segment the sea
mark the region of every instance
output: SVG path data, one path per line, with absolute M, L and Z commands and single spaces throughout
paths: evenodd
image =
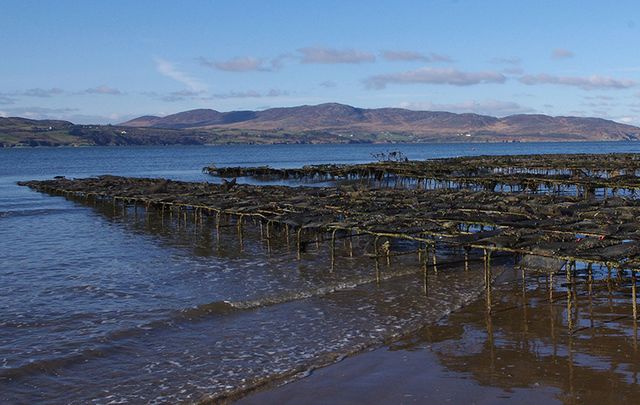
M 39 193 L 15 184 L 19 181 L 59 177 L 80 178 L 107 174 L 215 183 L 221 180 L 202 172 L 203 166 L 268 166 L 282 168 L 313 164 L 370 162 L 379 152 L 400 151 L 411 160 L 476 155 L 555 153 L 565 154 L 586 153 L 640 152 L 640 142 L 589 142 L 581 143 L 270 145 L 164 146 L 0 149 L 0 402 L 49 404 L 188 403 L 239 395 L 257 387 L 304 377 L 315 369 L 400 339 L 479 299 L 482 289 L 482 271 L 464 272 L 459 263 L 445 261 L 438 274 L 429 274 L 427 292 L 417 259 L 412 255 L 399 256 L 376 271 L 365 240 L 356 241 L 354 257 L 347 253 L 347 245 L 339 241 L 335 268 L 329 268 L 329 244 L 323 239 L 312 245 L 299 261 L 288 240 L 280 236 L 266 243 L 258 224 L 249 224 L 241 242 L 234 226 L 222 227 L 219 234 L 212 223 L 197 224 L 158 217 L 141 209 L 123 209 L 104 202 L 86 202 Z

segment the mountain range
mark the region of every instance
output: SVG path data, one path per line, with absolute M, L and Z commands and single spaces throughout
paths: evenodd
M 410 142 L 520 142 L 543 141 L 617 141 L 640 140 L 640 128 L 600 118 L 519 114 L 501 118 L 470 113 L 455 113 L 439 111 L 419 111 L 397 108 L 364 109 L 336 103 L 267 109 L 260 111 L 241 111 L 221 112 L 210 109 L 195 109 L 161 117 L 146 115 L 115 125 L 78 125 L 67 121 L 37 120 L 16 117 L 0 118 L 0 147 L 26 146 L 182 144 L 275 143 L 379 143 Z
M 262 111 L 241 111 L 221 112 L 209 109 L 196 109 L 162 117 L 144 116 L 119 124 L 124 126 L 175 129 L 224 129 L 297 132 L 318 131 L 341 134 L 370 134 L 395 133 L 418 139 L 423 138 L 431 140 L 459 136 L 503 137 L 522 140 L 534 137 L 613 140 L 631 140 L 640 138 L 640 128 L 599 118 L 569 117 L 555 117 L 537 114 L 519 114 L 500 118 L 470 113 L 459 114 L 439 111 L 419 111 L 397 108 L 364 109 L 335 103 L 317 105 L 267 109 Z

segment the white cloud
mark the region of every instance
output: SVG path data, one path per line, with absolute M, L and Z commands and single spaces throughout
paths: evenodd
M 466 72 L 451 68 L 441 69 L 428 67 L 404 72 L 378 75 L 367 78 L 364 82 L 366 87 L 372 89 L 383 89 L 389 84 L 445 84 L 459 86 L 467 86 L 485 83 L 496 83 L 500 84 L 506 82 L 506 78 L 502 73 L 489 71 L 479 72 Z
M 374 55 L 368 52 L 351 49 L 336 49 L 321 47 L 306 47 L 298 49 L 298 51 L 301 55 L 301 62 L 307 64 L 354 64 L 374 62 L 376 59 Z
M 266 66 L 264 60 L 251 57 L 238 57 L 223 61 L 211 61 L 203 57 L 197 58 L 201 65 L 212 68 L 225 71 L 234 72 L 264 71 L 272 70 Z
M 411 51 L 395 50 L 386 50 L 381 53 L 383 58 L 388 61 L 410 61 L 433 62 L 453 62 L 452 58 L 446 55 L 434 53 L 426 54 Z
M 421 53 L 410 51 L 399 51 L 387 50 L 382 52 L 383 58 L 389 61 L 422 61 L 426 62 L 430 59 L 425 55 Z
M 252 71 L 269 70 L 263 66 L 263 60 L 251 57 L 238 57 L 226 61 L 216 62 L 215 65 L 220 70 L 241 72 L 246 71 Z
M 222 61 L 210 60 L 204 57 L 198 57 L 196 60 L 203 66 L 214 69 L 231 72 L 249 72 L 253 71 L 266 72 L 270 72 L 279 70 L 283 67 L 286 60 L 293 57 L 289 54 L 283 54 L 271 59 L 261 58 L 257 58 L 250 56 L 237 57 Z
M 587 77 L 556 76 L 547 74 L 540 74 L 536 75 L 526 75 L 521 77 L 519 81 L 527 85 L 552 84 L 578 87 L 585 90 L 602 89 L 624 89 L 633 87 L 639 84 L 635 81 L 630 79 L 617 79 L 605 76 L 594 75 Z
M 121 95 L 125 94 L 118 89 L 110 87 L 105 85 L 102 85 L 97 87 L 91 88 L 85 90 L 84 93 L 91 94 L 112 95 Z
M 157 71 L 161 74 L 176 81 L 177 81 L 185 86 L 190 90 L 195 91 L 202 91 L 206 90 L 207 86 L 197 79 L 184 72 L 180 70 L 172 63 L 168 61 L 161 58 L 156 57 L 154 59 L 156 66 Z

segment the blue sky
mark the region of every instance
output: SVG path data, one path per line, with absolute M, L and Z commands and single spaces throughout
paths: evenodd
M 210 108 L 222 111 L 337 102 L 363 107 L 395 107 L 477 113 L 501 116 L 518 113 L 541 113 L 553 115 L 597 116 L 640 126 L 640 3 L 636 1 L 443 1 L 160 1 L 58 1 L 0 0 L 0 116 L 67 119 L 81 123 L 114 123 L 145 114 L 163 115 L 195 108 Z

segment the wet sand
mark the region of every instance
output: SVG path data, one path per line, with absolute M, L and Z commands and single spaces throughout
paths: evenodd
M 388 347 L 347 359 L 329 367 L 318 370 L 307 378 L 267 391 L 260 392 L 240 400 L 238 404 L 263 404 L 268 403 L 291 404 L 320 404 L 389 403 L 462 403 L 489 404 L 514 401 L 533 404 L 561 402 L 554 397 L 558 392 L 552 389 L 520 388 L 507 391 L 500 388 L 483 386 L 463 374 L 449 371 L 439 363 L 437 356 L 426 348 L 398 353 Z
M 596 277 L 591 283 L 582 269 L 568 284 L 564 276 L 550 278 L 545 275 L 529 275 L 524 286 L 521 280 L 512 280 L 496 287 L 492 292 L 491 312 L 487 311 L 486 299 L 482 298 L 434 325 L 428 326 L 416 334 L 383 348 L 346 359 L 341 362 L 314 372 L 307 377 L 281 386 L 254 393 L 240 400 L 239 404 L 290 403 L 320 404 L 375 403 L 551 403 L 590 403 L 607 404 L 634 403 L 640 393 L 638 374 L 640 370 L 636 324 L 631 315 L 630 286 L 614 274 L 610 281 Z

